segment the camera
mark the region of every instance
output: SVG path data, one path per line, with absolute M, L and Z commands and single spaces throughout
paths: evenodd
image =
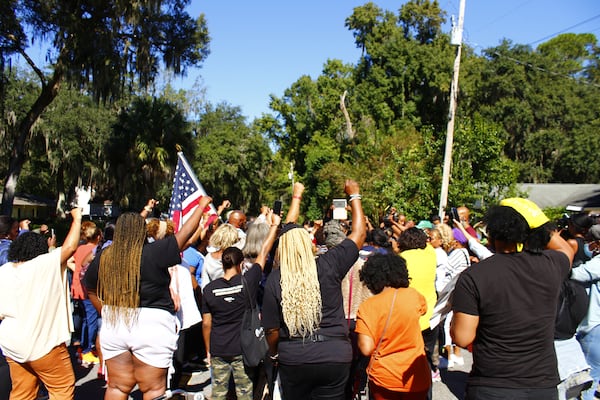
M 383 222 L 386 227 L 390 227 L 392 225 L 392 221 L 398 222 L 399 220 L 399 215 L 395 208 L 391 207 L 389 211 L 383 216 Z
M 557 220 L 556 221 L 556 225 L 559 231 L 560 230 L 568 230 L 568 228 L 569 216 L 565 214 L 560 218 Z

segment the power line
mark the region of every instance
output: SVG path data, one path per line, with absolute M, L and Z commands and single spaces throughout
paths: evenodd
M 527 45 L 532 45 L 546 40 L 572 29 L 591 21 L 595 19 L 600 18 L 600 14 L 597 15 L 592 17 L 584 21 L 578 23 L 574 25 L 552 34 L 530 43 Z
M 600 88 L 600 84 L 597 84 L 592 82 L 582 81 L 573 76 L 562 73 L 559 73 L 545 69 L 541 67 L 531 64 L 532 63 L 522 61 L 506 55 L 502 54 L 498 52 L 493 52 L 493 54 L 499 57 L 507 59 L 514 62 L 516 64 L 526 66 L 533 69 L 546 73 L 559 77 L 570 79 L 576 81 L 581 84 L 593 86 Z M 585 68 L 575 72 L 576 73 L 584 72 Z

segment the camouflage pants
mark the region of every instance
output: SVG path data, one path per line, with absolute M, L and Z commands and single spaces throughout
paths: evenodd
M 231 373 L 233 375 L 237 398 L 239 400 L 252 400 L 253 396 L 253 387 L 251 379 L 245 369 L 241 355 L 229 358 L 211 357 L 212 393 L 211 400 L 225 400 L 228 390 Z

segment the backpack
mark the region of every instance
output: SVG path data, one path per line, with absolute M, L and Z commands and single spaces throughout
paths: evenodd
M 589 301 L 589 296 L 584 286 L 580 283 L 567 277 L 562 283 L 557 306 L 557 311 L 555 323 L 555 331 L 554 338 L 558 340 L 568 339 L 574 336 L 578 326 L 588 313 Z

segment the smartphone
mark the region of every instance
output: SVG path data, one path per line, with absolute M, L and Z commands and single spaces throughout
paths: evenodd
M 460 217 L 459 215 L 456 207 L 452 207 L 450 211 L 450 217 L 452 224 L 450 225 L 452 225 L 454 220 L 460 222 Z
M 51 230 L 51 237 L 54 237 L 55 235 L 53 227 Z
M 282 210 L 282 201 L 280 200 L 275 200 L 273 207 L 273 213 L 277 215 L 280 215 Z
M 345 199 L 333 199 L 333 219 L 340 220 L 347 220 L 348 218 L 346 207 L 347 205 L 347 200 Z

